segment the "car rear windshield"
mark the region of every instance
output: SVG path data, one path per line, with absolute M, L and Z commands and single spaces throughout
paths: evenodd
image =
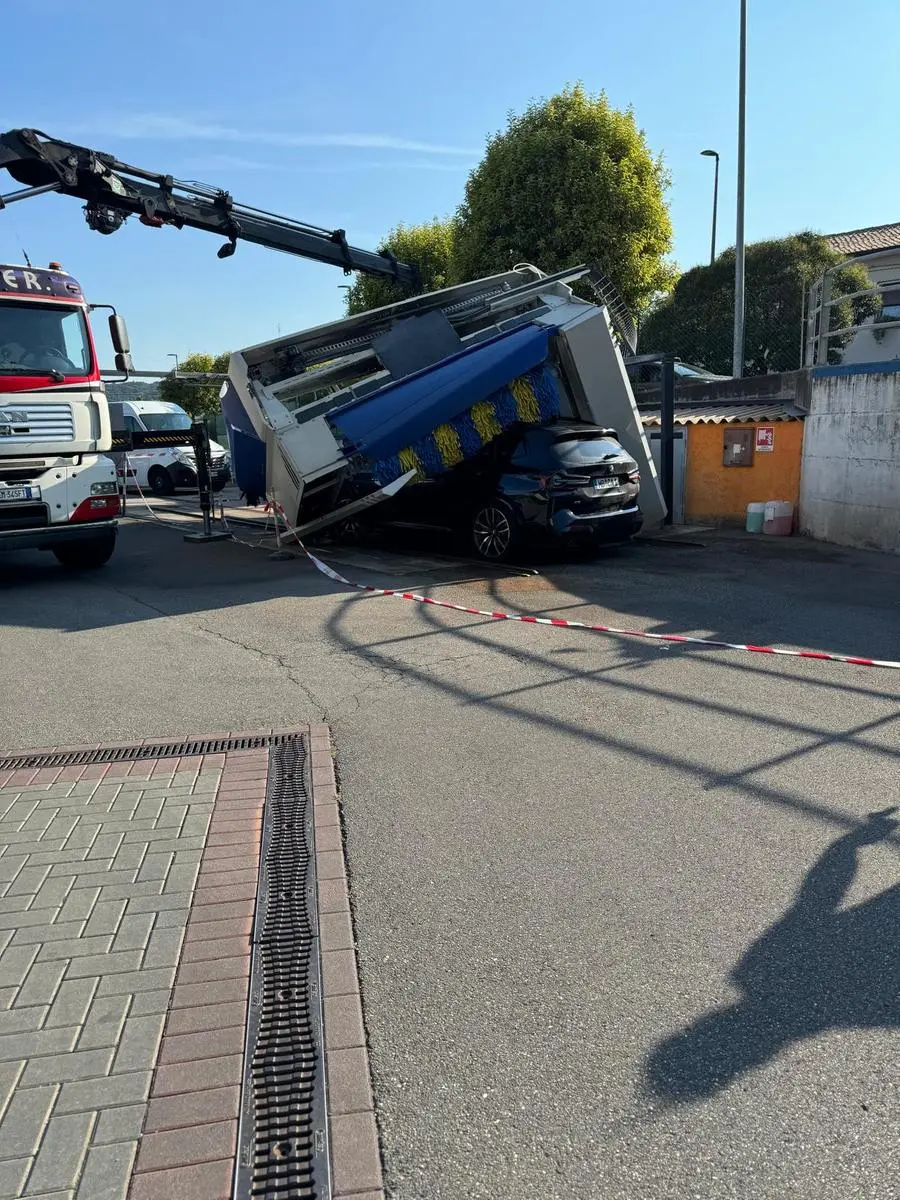
M 540 470 L 578 467 L 601 462 L 608 458 L 621 456 L 623 452 L 621 445 L 606 432 L 546 430 L 528 430 L 511 457 L 512 464 L 523 468 Z

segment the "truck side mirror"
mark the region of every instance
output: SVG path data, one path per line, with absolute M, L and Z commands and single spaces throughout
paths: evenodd
M 117 368 L 119 356 L 123 355 L 130 356 L 130 343 L 126 325 L 122 317 L 114 313 L 109 318 L 109 328 L 112 343 L 117 356 Z
M 125 351 L 115 353 L 115 364 L 117 371 L 121 372 L 125 374 L 129 374 L 135 370 L 130 352 Z

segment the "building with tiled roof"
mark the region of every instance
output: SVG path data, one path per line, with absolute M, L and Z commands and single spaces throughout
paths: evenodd
M 885 224 L 826 235 L 826 240 L 834 250 L 849 257 L 853 257 L 881 252 L 900 251 L 900 222 Z
M 825 239 L 835 251 L 847 260 L 856 260 L 866 267 L 872 285 L 881 288 L 881 310 L 866 321 L 843 351 L 842 361 L 846 364 L 885 361 L 900 358 L 900 221 L 827 235 Z M 873 324 L 877 327 L 870 330 L 866 327 Z

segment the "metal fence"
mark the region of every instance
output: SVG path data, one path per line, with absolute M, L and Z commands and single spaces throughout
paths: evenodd
M 876 361 L 900 356 L 900 272 L 880 278 L 869 287 L 850 294 L 834 294 L 833 284 L 836 267 L 829 270 L 810 289 L 803 325 L 803 366 L 823 365 L 844 361 Z M 869 296 L 878 303 L 868 306 L 875 310 L 861 322 L 847 324 L 838 319 L 837 308 L 849 302 L 859 301 Z
M 726 377 L 733 376 L 733 291 L 716 288 L 681 312 L 671 311 L 663 323 L 652 312 L 642 324 L 638 336 L 639 354 L 665 352 L 674 353 L 680 362 L 700 368 L 706 372 Z M 756 376 L 798 369 L 803 363 L 804 344 L 803 331 L 807 302 L 807 284 L 798 281 L 795 285 L 747 291 L 745 299 L 745 323 L 744 376 Z

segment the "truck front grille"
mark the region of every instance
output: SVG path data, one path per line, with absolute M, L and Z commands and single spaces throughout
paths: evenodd
M 48 505 L 41 503 L 29 503 L 15 504 L 9 503 L 0 505 L 0 531 L 12 530 L 46 526 L 50 524 Z
M 37 461 L 20 461 L 16 465 L 7 467 L 0 467 L 0 483 L 10 484 L 19 483 L 28 483 L 40 477 L 45 472 L 45 465 L 43 460 Z
M 7 427 L 12 431 L 8 434 L 0 434 L 0 448 L 23 443 L 46 442 L 55 443 L 75 440 L 75 424 L 72 406 L 67 403 L 26 404 L 10 400 L 0 407 L 0 428 Z

